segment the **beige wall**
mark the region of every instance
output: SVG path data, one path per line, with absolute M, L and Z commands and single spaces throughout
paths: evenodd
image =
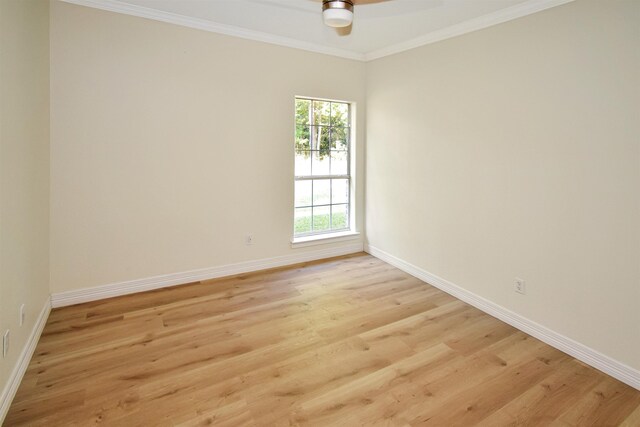
M 48 2 L 33 0 L 0 0 L 0 335 L 10 328 L 10 350 L 7 359 L 0 358 L 0 391 L 4 389 L 39 315 L 48 299 L 49 225 L 49 184 L 49 11 Z M 25 303 L 26 317 L 24 325 L 19 327 L 19 306 Z
M 640 2 L 633 0 L 581 0 L 471 34 L 374 61 L 367 66 L 367 141 L 366 227 L 369 244 L 640 370 L 640 114 L 640 56 Z M 513 279 L 517 276 L 527 280 L 527 296 L 513 293 Z
M 51 289 L 52 293 L 171 273 L 304 252 L 318 248 L 290 248 L 293 225 L 293 133 L 294 95 L 302 95 L 357 102 L 357 152 L 362 152 L 364 132 L 364 64 L 351 61 L 53 1 L 51 25 L 51 200 Z M 359 227 L 364 220 L 362 190 L 356 204 Z M 357 166 L 358 186 L 362 189 L 362 155 Z M 245 234 L 253 233 L 255 245 L 245 246 Z
M 640 178 L 638 52 L 640 9 L 637 2 L 582 0 L 488 29 L 365 64 L 57 2 L 51 3 L 51 209 L 48 217 L 48 2 L 0 0 L 2 25 L 1 106 L 2 157 L 0 321 L 12 330 L 12 354 L 0 367 L 3 385 L 48 294 L 48 218 L 51 222 L 50 291 L 54 293 L 162 274 L 309 251 L 315 248 L 291 249 L 293 182 L 292 136 L 293 96 L 300 95 L 357 101 L 357 184 L 363 189 L 365 91 L 367 98 L 367 236 L 369 243 L 638 369 L 640 358 L 638 301 L 640 297 Z M 529 293 L 523 297 L 512 292 L 513 277 L 525 278 Z M 17 328 L 19 303 L 27 303 L 28 319 L 25 327 Z M 356 202 L 359 228 L 363 229 L 363 190 Z M 254 234 L 254 246 L 243 244 L 246 233 Z

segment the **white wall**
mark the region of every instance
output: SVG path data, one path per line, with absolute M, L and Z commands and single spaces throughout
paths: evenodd
M 356 180 L 359 192 L 356 204 L 358 228 L 363 224 L 364 63 L 265 44 L 54 1 L 51 5 L 51 289 L 53 293 L 159 275 L 304 252 L 318 248 L 290 248 L 293 225 L 293 150 L 294 96 L 301 95 L 357 102 Z M 246 233 L 253 233 L 255 244 L 247 247 L 244 242 Z
M 640 85 L 637 78 L 640 74 L 640 2 L 633 0 L 581 0 L 484 30 L 374 61 L 367 66 L 367 138 L 366 229 L 369 244 L 640 370 Z M 527 296 L 513 293 L 513 279 L 517 276 L 527 280 Z
M 5 398 L 9 381 L 14 369 L 49 295 L 48 285 L 49 195 L 49 9 L 48 2 L 33 0 L 0 0 L 0 335 L 10 329 L 10 347 L 8 357 L 3 359 L 0 351 L 0 397 Z M 25 303 L 26 317 L 23 326 L 19 326 L 19 306 Z M 0 410 L 0 424 L 3 415 Z

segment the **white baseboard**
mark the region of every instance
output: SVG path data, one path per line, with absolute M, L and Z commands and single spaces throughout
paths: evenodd
M 310 251 L 281 256 L 195 270 L 121 282 L 52 294 L 51 299 L 51 305 L 55 308 L 97 300 L 156 289 L 188 283 L 277 267 L 349 254 L 363 251 L 363 242 L 359 242 Z
M 37 319 L 29 337 L 18 359 L 14 368 L 9 377 L 0 397 L 0 425 L 2 425 L 7 414 L 10 406 L 30 362 L 45 324 L 46 324 L 51 307 L 50 301 L 47 299 Z
M 507 309 L 446 280 L 409 263 L 373 246 L 365 245 L 366 252 L 404 271 L 485 312 L 530 335 L 621 381 L 635 388 L 640 390 L 640 371 L 607 356 L 595 350 Z

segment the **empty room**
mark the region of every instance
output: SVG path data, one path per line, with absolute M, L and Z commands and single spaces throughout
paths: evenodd
M 515 426 L 640 426 L 640 0 L 0 0 L 0 424 L 4 426 Z

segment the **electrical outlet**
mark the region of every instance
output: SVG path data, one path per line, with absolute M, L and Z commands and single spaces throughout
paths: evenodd
M 250 234 L 248 235 L 246 235 L 245 241 L 246 245 L 253 245 L 254 243 L 254 239 L 252 235 Z
M 9 351 L 10 337 L 10 330 L 6 330 L 3 336 L 3 358 L 7 358 L 6 357 Z
M 526 294 L 526 285 L 524 280 L 516 277 L 514 281 L 514 288 L 515 292 L 522 294 Z
M 23 326 L 25 319 L 25 313 L 26 315 L 25 308 L 25 304 L 23 304 L 20 306 L 19 315 L 19 325 L 22 326 Z

